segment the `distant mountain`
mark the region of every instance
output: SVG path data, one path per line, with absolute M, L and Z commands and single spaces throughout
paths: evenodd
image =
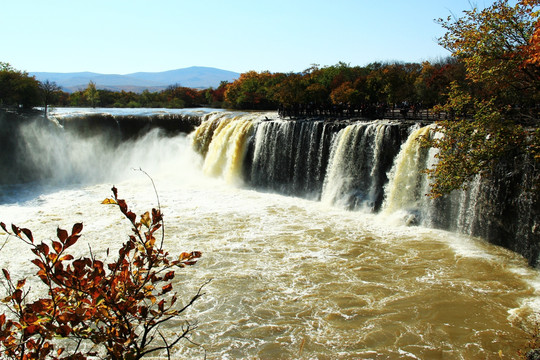
M 187 87 L 196 88 L 201 88 L 218 87 L 221 81 L 233 81 L 239 77 L 239 73 L 208 67 L 200 67 L 195 66 L 186 68 L 161 72 L 139 72 L 125 75 L 109 74 L 102 74 L 90 72 L 61 73 L 43 72 L 30 72 L 29 74 L 35 76 L 37 80 L 56 82 L 64 91 L 71 92 L 85 89 L 90 81 L 93 81 L 98 89 L 106 89 L 115 91 L 119 91 L 123 90 L 128 91 L 141 92 L 147 89 L 150 91 L 159 91 L 176 84 Z

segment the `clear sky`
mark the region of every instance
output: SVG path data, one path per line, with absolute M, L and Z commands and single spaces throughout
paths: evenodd
M 471 2 L 481 7 L 491 5 L 491 0 L 202 0 L 0 0 L 0 61 L 10 63 L 15 69 L 27 71 L 69 72 L 88 71 L 111 74 L 124 74 L 141 71 L 155 72 L 194 66 L 209 66 L 237 72 L 256 71 L 286 72 L 306 70 L 311 64 L 332 65 L 342 61 L 353 66 L 362 66 L 375 61 L 394 61 L 419 62 L 447 56 L 448 52 L 437 44 L 437 40 L 445 31 L 433 20 L 453 14 L 460 16 L 463 10 L 471 10 Z

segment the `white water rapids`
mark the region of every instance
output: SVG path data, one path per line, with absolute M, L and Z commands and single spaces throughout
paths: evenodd
M 71 138 L 51 139 L 28 128 L 27 140 L 43 156 L 46 145 L 55 150 L 46 156 L 55 168 L 48 185 L 4 186 L 0 196 L 0 221 L 31 229 L 36 238 L 53 238 L 58 226 L 69 230 L 75 222 L 84 222 L 83 236 L 75 249 L 85 255 L 90 244 L 94 253 L 103 256 L 107 247 L 113 253 L 129 234 L 129 226 L 116 207 L 100 204 L 114 184 L 136 213 L 141 214 L 157 205 L 152 185 L 145 175 L 132 169 L 141 168 L 152 176 L 158 192 L 165 220 L 166 247 L 172 255 L 184 251 L 200 250 L 204 255 L 196 266 L 178 271 L 175 288 L 181 299 L 187 300 L 206 280 L 212 280 L 204 289 L 205 294 L 188 312 L 186 319 L 199 323 L 190 338 L 201 347 L 185 342 L 175 348 L 175 358 L 250 359 L 494 359 L 501 350 L 504 358 L 514 358 L 518 349 L 524 349 L 535 314 L 539 308 L 540 276 L 519 255 L 476 239 L 448 232 L 419 227 L 407 227 L 395 222 L 391 216 L 341 210 L 324 203 L 256 191 L 203 174 L 203 159 L 191 149 L 191 139 L 183 135 L 167 138 L 154 130 L 143 138 L 112 150 L 98 138 L 84 139 Z M 0 253 L 0 267 L 10 269 L 14 278 L 29 276 L 37 270 L 29 263 L 31 252 L 11 237 Z M 166 332 L 176 332 L 181 322 L 167 324 Z

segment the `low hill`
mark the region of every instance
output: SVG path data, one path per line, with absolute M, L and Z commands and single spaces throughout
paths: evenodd
M 123 90 L 128 91 L 141 92 L 146 89 L 153 91 L 160 91 L 171 85 L 176 85 L 194 88 L 208 88 L 210 87 L 217 88 L 222 81 L 233 81 L 238 78 L 240 74 L 235 72 L 215 68 L 194 66 L 192 67 L 160 72 L 140 72 L 122 75 L 114 74 L 104 74 L 89 72 L 59 73 L 47 72 L 30 72 L 29 74 L 35 76 L 37 80 L 56 82 L 65 91 L 70 92 L 85 89 L 90 81 L 93 81 L 98 89 L 107 89 L 117 91 Z

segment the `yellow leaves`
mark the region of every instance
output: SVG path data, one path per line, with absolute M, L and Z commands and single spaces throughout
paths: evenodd
M 150 228 L 151 224 L 151 220 L 149 212 L 147 210 L 141 217 L 141 221 L 140 219 L 141 224 L 145 225 L 148 228 Z
M 112 204 L 116 205 L 118 203 L 113 199 L 109 198 L 105 198 L 101 203 L 102 204 Z
M 155 245 L 156 238 L 152 236 L 148 241 L 146 245 L 148 249 L 149 248 L 153 248 Z
M 179 266 L 182 267 L 186 265 L 193 265 L 196 263 L 197 259 L 201 257 L 202 253 L 198 251 L 196 251 L 189 253 L 185 252 L 181 253 L 179 257 Z

